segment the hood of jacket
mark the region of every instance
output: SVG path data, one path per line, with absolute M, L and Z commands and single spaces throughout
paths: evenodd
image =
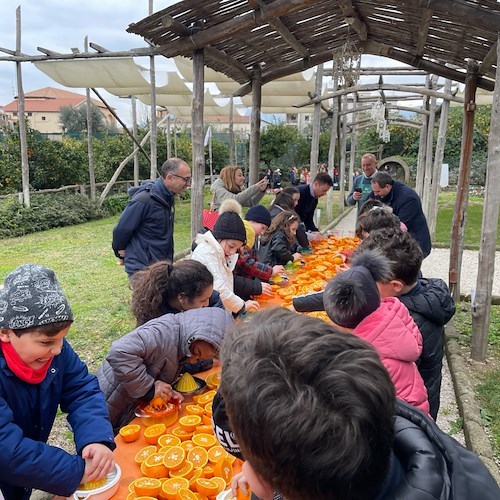
M 222 247 L 218 241 L 216 240 L 211 231 L 207 231 L 202 234 L 198 234 L 195 239 L 196 246 L 203 244 L 207 244 L 216 254 L 221 259 L 226 262 L 228 267 L 232 272 L 235 268 L 238 260 L 238 253 L 235 254 L 229 257 L 226 256 Z
M 202 340 L 207 342 L 213 346 L 218 352 L 222 345 L 225 333 L 234 323 L 233 316 L 223 309 L 216 307 L 207 307 L 203 308 L 193 309 L 177 314 L 175 318 L 179 321 L 180 331 L 180 337 L 182 341 L 184 356 L 190 356 L 189 345 L 196 340 Z
M 396 297 L 387 297 L 382 300 L 379 308 L 365 318 L 353 331 L 355 333 L 369 342 L 375 347 L 380 356 L 395 359 L 406 362 L 417 361 L 422 351 L 422 338 L 419 329 L 409 314 L 408 309 Z
M 413 295 L 411 293 L 400 297 L 400 299 L 412 313 L 417 313 L 426 319 L 440 326 L 444 326 L 453 316 L 455 312 L 455 305 L 447 285 L 443 280 L 436 278 L 427 279 L 422 277 L 418 282 L 422 288 L 421 293 Z

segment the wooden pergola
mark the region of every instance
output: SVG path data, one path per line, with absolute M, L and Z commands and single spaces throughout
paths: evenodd
M 184 0 L 130 25 L 127 31 L 143 36 L 154 48 L 167 57 L 184 56 L 193 59 L 193 110 L 192 115 L 193 179 L 192 232 L 196 231 L 201 222 L 204 171 L 203 118 L 204 66 L 223 73 L 242 85 L 233 95 L 240 96 L 252 93 L 252 128 L 250 140 L 250 183 L 257 181 L 259 158 L 260 103 L 263 85 L 277 79 L 330 61 L 347 43 L 359 53 L 385 56 L 432 74 L 465 84 L 463 141 L 457 197 L 453 223 L 450 262 L 450 286 L 455 297 L 459 296 L 460 269 L 467 209 L 476 89 L 495 90 L 492 113 L 485 203 L 476 296 L 473 302 L 473 357 L 484 359 L 486 351 L 493 272 L 497 221 L 500 202 L 500 82 L 499 56 L 500 3 L 494 0 L 407 0 L 401 1 L 303 0 Z M 319 116 L 322 96 L 317 92 L 312 98 Z

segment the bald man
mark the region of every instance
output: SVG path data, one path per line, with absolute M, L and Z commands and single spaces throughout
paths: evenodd
M 347 204 L 350 206 L 358 205 L 358 212 L 361 205 L 365 202 L 372 190 L 371 182 L 371 178 L 377 170 L 377 162 L 376 158 L 373 154 L 369 153 L 362 156 L 361 165 L 363 173 L 354 179 L 353 188 L 347 198 Z

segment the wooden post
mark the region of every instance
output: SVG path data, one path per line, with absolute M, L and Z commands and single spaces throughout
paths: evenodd
M 419 145 L 417 166 L 415 186 L 415 190 L 421 198 L 423 194 L 423 186 L 425 170 L 427 146 L 428 115 L 421 115 L 421 121 L 422 125 L 419 140 Z M 423 95 L 422 109 L 429 110 L 429 96 Z M 427 74 L 426 81 L 426 87 L 428 87 L 430 82 L 430 76 Z
M 150 154 L 151 158 L 150 179 L 154 180 L 157 176 L 157 127 L 156 104 L 156 84 L 155 61 L 154 55 L 150 55 L 150 77 L 151 99 L 150 105 L 151 107 L 151 123 L 150 127 L 151 131 L 150 140 Z M 153 14 L 153 0 L 149 0 L 148 4 L 148 12 L 150 16 Z
M 334 179 L 335 159 L 335 152 L 338 133 L 339 105 L 339 98 L 334 98 L 332 103 L 331 124 L 330 133 L 331 133 L 329 146 L 328 161 L 328 170 L 333 180 Z M 330 221 L 333 219 L 333 196 L 334 190 L 332 189 L 327 192 L 327 220 Z M 338 90 L 338 69 L 335 62 L 332 69 L 333 73 L 333 86 L 334 90 Z
M 478 62 L 469 59 L 467 68 L 466 83 L 464 93 L 464 114 L 462 131 L 461 154 L 457 188 L 457 194 L 452 222 L 451 237 L 449 271 L 449 286 L 454 300 L 458 302 L 460 298 L 460 279 L 463 249 L 463 244 L 466 225 L 469 183 L 473 141 L 473 133 L 475 110 L 476 108 L 475 97 L 477 86 L 477 80 Z
M 436 107 L 436 96 L 430 96 L 429 112 L 430 112 L 428 120 L 426 144 L 425 167 L 423 177 L 423 188 L 421 197 L 422 201 L 423 211 L 428 221 L 429 218 L 430 204 L 430 196 L 433 168 L 433 156 L 434 134 L 435 117 Z M 429 88 L 434 89 L 437 83 L 437 77 L 433 75 L 430 79 Z
M 321 102 L 314 103 L 314 108 L 312 128 L 311 150 L 310 157 L 310 172 L 311 180 L 315 178 L 317 173 L 319 153 L 320 122 L 321 118 Z M 317 66 L 315 85 L 315 96 L 322 96 L 323 69 L 323 64 Z
M 29 176 L 29 164 L 27 148 L 27 132 L 25 110 L 25 104 L 23 87 L 21 62 L 16 62 L 17 85 L 18 95 L 18 113 L 19 127 L 21 162 L 22 184 L 23 202 L 26 207 L 30 207 Z M 16 10 L 16 55 L 21 55 L 21 7 L 19 6 Z
M 204 135 L 203 126 L 204 118 L 203 114 L 204 108 L 204 49 L 194 50 L 193 57 L 193 89 L 192 112 L 192 175 L 191 198 L 191 238 L 193 241 L 202 226 L 203 195 L 205 172 Z
M 137 100 L 136 96 L 131 96 L 132 118 L 132 133 L 136 141 L 138 140 L 137 115 Z M 134 186 L 139 186 L 139 163 L 138 148 L 134 147 L 134 156 L 133 154 L 134 167 L 133 171 L 134 175 Z
M 490 128 L 488 151 L 487 172 L 483 210 L 482 227 L 482 236 L 480 242 L 478 270 L 475 295 L 472 300 L 472 335 L 471 358 L 480 361 L 485 361 L 488 343 L 492 289 L 495 261 L 495 250 L 500 204 L 500 192 L 498 188 L 500 181 L 500 33 L 497 43 L 497 58 L 495 87 L 492 106 Z
M 259 150 L 260 146 L 261 105 L 262 89 L 262 82 L 261 69 L 260 65 L 254 65 L 252 72 L 252 100 L 251 123 L 250 135 L 249 156 L 249 179 L 248 184 L 251 185 L 255 184 L 259 179 L 259 172 L 260 154 Z
M 449 99 L 442 99 L 440 122 L 435 154 L 430 197 L 430 209 L 427 219 L 432 242 L 435 241 L 436 225 L 438 206 L 438 196 L 440 189 L 440 183 L 446 136 L 450 103 Z M 447 79 L 445 81 L 444 91 L 445 95 L 451 93 L 451 80 Z
M 96 201 L 96 186 L 94 166 L 93 136 L 93 128 L 92 105 L 90 94 L 90 88 L 86 87 L 86 101 L 87 111 L 86 115 L 87 121 L 87 138 L 88 160 L 89 179 L 90 191 L 90 197 L 92 201 Z M 85 36 L 84 41 L 84 51 L 88 52 L 89 48 L 88 43 L 88 36 Z
M 340 139 L 340 150 L 339 187 L 339 207 L 340 213 L 344 212 L 345 208 L 345 187 L 346 165 L 346 151 L 347 129 L 347 115 L 343 115 L 341 118 Z M 343 95 L 341 102 L 341 109 L 343 110 L 347 108 L 347 95 Z
M 354 123 L 351 130 L 351 139 L 349 163 L 349 170 L 348 187 L 349 193 L 353 187 L 354 177 L 355 158 L 356 146 L 356 129 L 357 125 Z M 355 109 L 357 105 L 357 95 L 355 92 L 353 95 L 353 109 Z
M 230 96 L 229 109 L 229 140 L 230 160 L 229 158 L 230 165 L 236 165 L 235 152 L 235 148 L 234 125 L 234 120 L 233 116 L 234 110 L 234 100 L 233 95 Z M 211 181 L 212 183 L 212 178 Z
M 171 129 L 170 131 L 171 125 L 170 114 L 167 109 L 167 117 L 165 130 L 166 136 L 166 146 L 167 158 L 171 158 L 172 157 L 171 152 Z

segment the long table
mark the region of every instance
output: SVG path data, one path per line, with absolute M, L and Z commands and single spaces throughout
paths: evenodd
M 345 268 L 344 264 L 338 257 L 339 252 L 353 250 L 360 241 L 354 238 L 342 238 L 330 237 L 320 242 L 313 243 L 313 253 L 303 256 L 305 264 L 290 272 L 288 286 L 273 285 L 274 294 L 270 298 L 262 296 L 257 299 L 263 308 L 273 306 L 290 306 L 293 296 L 323 289 L 327 281 L 335 274 Z M 137 441 L 130 443 L 125 443 L 119 435 L 116 438 L 117 447 L 114 454 L 116 461 L 121 468 L 122 472 L 118 492 L 111 498 L 115 500 L 124 500 L 129 492 L 128 488 L 130 483 L 143 475 L 140 470 L 139 465 L 135 463 L 134 457 L 139 450 L 148 445 L 142 434 Z M 210 374 L 220 371 L 220 362 L 215 359 L 213 369 L 195 375 L 205 380 Z M 182 404 L 182 409 L 179 414 L 179 418 L 185 414 L 185 407 L 192 401 L 187 401 Z M 237 460 L 234 466 L 235 472 L 239 471 L 241 466 Z M 132 423 L 136 423 L 143 427 L 139 418 L 135 418 Z

